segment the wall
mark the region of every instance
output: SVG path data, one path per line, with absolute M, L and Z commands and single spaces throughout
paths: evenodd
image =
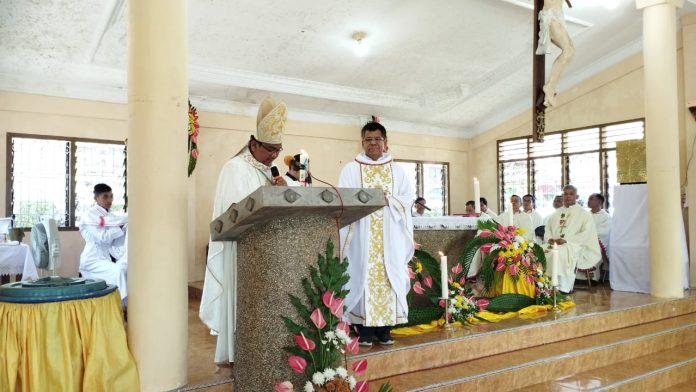
M 0 130 L 0 151 L 6 152 L 6 133 L 18 133 L 121 140 L 127 138 L 127 105 L 4 92 L 0 92 L 0 115 L 4 119 Z M 206 249 L 215 187 L 220 167 L 245 144 L 255 128 L 255 118 L 216 113 L 200 112 L 201 127 L 199 141 L 200 155 L 197 167 L 189 181 L 189 277 L 190 281 L 202 280 L 204 271 Z M 360 125 L 346 126 L 288 121 L 284 145 L 285 153 L 294 154 L 303 149 L 310 153 L 314 177 L 335 185 L 343 165 L 354 158 L 361 148 L 359 131 Z M 390 151 L 395 158 L 450 162 L 450 206 L 452 212 L 463 212 L 466 197 L 457 197 L 470 191 L 468 140 L 402 133 L 388 130 Z M 85 243 L 77 231 L 61 232 L 62 254 L 62 266 L 59 272 L 66 276 L 76 276 L 79 263 L 79 255 Z M 6 184 L 6 159 L 0 161 L 0 183 Z M 5 192 L 0 192 L 0 205 L 5 206 Z M 282 166 L 281 158 L 277 163 Z

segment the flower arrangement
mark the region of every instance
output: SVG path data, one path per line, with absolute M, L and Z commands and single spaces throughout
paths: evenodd
M 448 278 L 448 286 L 449 300 L 447 312 L 453 321 L 471 322 L 479 311 L 484 310 L 488 304 L 488 299 L 475 299 L 471 288 L 466 281 L 466 274 L 462 264 L 458 263 L 450 269 L 451 274 Z M 414 257 L 408 267 L 409 278 L 414 281 L 412 286 L 414 293 L 427 296 L 433 304 L 437 304 L 441 308 L 445 308 L 445 301 L 440 298 L 441 289 L 440 272 L 440 264 L 429 254 L 423 250 L 415 250 Z
M 188 176 L 190 177 L 196 166 L 197 160 L 199 153 L 197 145 L 197 141 L 199 134 L 199 127 L 197 109 L 191 105 L 190 100 L 188 103 L 189 110 L 188 111 L 188 152 L 189 156 L 188 171 Z
M 347 353 L 357 354 L 359 348 L 358 337 L 350 337 L 350 326 L 342 320 L 344 309 L 344 300 L 348 292 L 344 287 L 348 281 L 347 260 L 341 261 L 335 256 L 333 243 L 329 239 L 324 256 L 319 254 L 317 267 L 311 265 L 309 278 L 303 279 L 302 283 L 308 302 L 302 301 L 299 297 L 291 295 L 290 300 L 303 322 L 299 324 L 288 317 L 282 316 L 286 327 L 294 336 L 294 344 L 284 348 L 289 353 L 288 362 L 290 368 L 296 373 L 305 375 L 307 379 L 302 389 L 306 392 L 346 391 L 367 392 L 368 388 L 367 381 L 357 381 L 353 375 L 362 375 L 367 370 L 367 361 L 363 359 L 355 362 L 350 366 L 353 376 L 348 371 Z M 275 385 L 276 392 L 289 392 L 294 390 L 291 381 L 285 381 Z M 380 388 L 380 392 L 388 392 L 392 389 L 386 384 Z M 339 366 L 342 358 L 344 366 Z

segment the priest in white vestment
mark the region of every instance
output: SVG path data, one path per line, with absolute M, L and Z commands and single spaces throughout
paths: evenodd
M 410 282 L 407 271 L 407 265 L 414 253 L 413 230 L 411 211 L 414 197 L 407 174 L 399 165 L 393 164 L 392 158 L 387 152 L 387 142 L 386 129 L 376 121 L 365 124 L 361 132 L 363 152 L 344 167 L 340 175 L 338 186 L 353 188 L 378 188 L 383 189 L 387 205 L 381 209 L 340 230 L 341 257 L 348 257 L 350 279 L 346 287 L 349 291 L 345 301 L 346 310 L 344 318 L 359 328 L 361 345 L 370 347 L 375 339 L 382 344 L 392 344 L 391 326 L 407 322 L 408 315 L 407 295 L 410 289 Z
M 545 229 L 545 241 L 551 246 L 557 246 L 558 264 L 558 269 L 555 273 L 558 277 L 558 284 L 559 290 L 566 293 L 572 291 L 576 276 L 576 268 L 587 269 L 597 265 L 602 260 L 595 226 L 590 213 L 577 204 L 577 189 L 571 185 L 566 185 L 563 189 L 563 200 L 564 206 L 558 209 L 549 217 Z
M 519 228 L 523 228 L 524 232 L 523 236 L 529 241 L 534 241 L 535 237 L 532 219 L 529 215 L 521 211 L 522 199 L 517 195 L 512 195 L 510 199 L 511 205 L 508 205 L 508 210 L 500 214 L 497 221 L 504 226 L 508 226 L 512 225 Z
M 524 213 L 529 214 L 531 221 L 531 226 L 534 230 L 535 234 L 535 241 L 538 243 L 543 243 L 543 238 L 536 235 L 536 229 L 541 226 L 545 226 L 545 222 L 541 215 L 537 210 L 536 212 L 535 198 L 532 194 L 528 194 L 523 196 L 522 201 L 522 205 Z
M 588 199 L 588 206 L 596 228 L 598 239 L 601 242 L 600 247 L 604 247 L 605 254 L 608 256 L 609 252 L 609 243 L 611 228 L 611 215 L 605 210 L 603 208 L 605 200 L 604 196 L 598 193 L 594 193 Z M 600 260 L 593 278 L 596 282 L 600 279 L 601 271 L 600 269 L 602 265 L 603 260 Z M 576 277 L 578 279 L 587 279 L 583 273 L 579 273 Z
M 487 216 L 496 221 L 498 221 L 499 217 L 495 212 L 488 207 L 488 203 L 486 198 L 482 197 L 480 197 L 480 206 L 481 212 L 486 214 Z
M 233 204 L 238 202 L 260 187 L 270 185 L 287 185 L 282 176 L 273 180 L 270 168 L 282 150 L 282 138 L 287 115 L 287 109 L 285 103 L 277 103 L 270 97 L 261 102 L 258 113 L 256 137 L 251 136 L 249 142 L 231 159 L 224 164 L 218 178 L 212 214 L 212 219 L 219 217 Z M 214 360 L 218 363 L 234 361 L 234 334 L 236 323 L 236 296 L 237 244 L 233 241 L 210 241 L 207 260 L 204 284 L 199 313 L 200 318 L 217 338 Z
M 126 228 L 128 220 L 126 215 L 117 215 L 110 211 L 113 201 L 112 188 L 105 184 L 95 184 L 93 192 L 96 205 L 89 209 L 81 219 L 79 225 L 80 232 L 86 243 L 80 257 L 79 270 L 83 278 L 92 279 L 103 279 L 108 284 L 117 286 L 123 302 L 127 296 L 127 258 L 112 261 L 111 252 L 114 246 L 122 245 L 126 235 Z

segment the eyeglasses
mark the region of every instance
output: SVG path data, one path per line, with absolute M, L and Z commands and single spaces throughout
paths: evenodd
M 276 154 L 276 155 L 283 151 L 283 149 L 282 147 L 278 148 L 276 148 L 269 146 L 266 144 L 262 142 L 258 142 L 268 153 L 272 154 Z
M 385 139 L 382 137 L 369 137 L 371 138 L 367 138 L 363 139 L 363 143 L 365 143 L 369 144 L 374 142 L 376 143 L 380 143 L 384 141 Z

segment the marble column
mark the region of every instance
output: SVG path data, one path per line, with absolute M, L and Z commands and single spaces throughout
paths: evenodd
M 187 290 L 187 230 L 188 226 L 187 177 L 188 148 L 187 143 L 188 110 L 187 53 L 187 2 L 183 0 L 128 1 L 128 177 L 129 203 L 128 337 L 130 348 L 137 362 L 142 391 L 156 391 L 171 390 L 187 384 L 188 301 Z
M 683 297 L 683 284 L 682 249 L 678 232 L 680 225 L 681 215 L 679 144 L 679 122 L 677 72 L 676 17 L 676 8 L 683 6 L 683 0 L 636 0 L 636 7 L 643 10 L 643 45 L 645 97 L 646 146 L 648 185 L 648 205 L 650 256 L 651 292 L 654 296 L 678 298 Z
M 696 101 L 696 12 L 683 16 L 681 21 L 682 27 L 682 37 L 684 81 L 684 101 L 687 103 L 692 101 Z M 693 288 L 696 283 L 696 171 L 692 167 L 687 173 L 687 191 L 689 234 L 691 254 L 690 261 L 690 283 Z M 693 147 L 690 142 L 696 138 L 696 121 L 686 107 L 684 113 L 685 118 L 686 148 L 686 156 L 689 157 L 693 154 Z

